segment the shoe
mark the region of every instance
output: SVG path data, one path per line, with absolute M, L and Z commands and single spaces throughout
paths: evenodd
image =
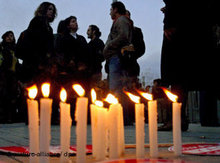
M 159 127 L 158 126 L 158 131 L 171 131 L 172 129 L 172 125 L 166 124 L 163 125 Z

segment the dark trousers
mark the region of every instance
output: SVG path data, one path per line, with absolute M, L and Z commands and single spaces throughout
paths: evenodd
M 199 98 L 200 106 L 200 121 L 202 126 L 218 126 L 217 108 L 217 96 L 215 92 L 210 90 L 202 90 L 204 91 L 200 91 L 200 100 Z

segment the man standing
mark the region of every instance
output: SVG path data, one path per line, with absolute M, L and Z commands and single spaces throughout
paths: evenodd
M 113 21 L 113 23 L 106 43 L 104 49 L 103 53 L 105 58 L 109 64 L 108 63 L 109 75 L 109 86 L 110 90 L 117 94 L 121 89 L 123 85 L 122 80 L 122 79 L 124 75 L 123 70 L 121 67 L 120 59 L 122 46 L 123 47 L 130 44 L 131 43 L 132 35 L 132 25 L 129 20 L 125 15 L 126 11 L 124 4 L 120 2 L 113 2 L 111 6 L 112 6 L 110 14 Z
M 209 121 L 209 123 L 205 122 L 201 125 L 208 125 L 217 126 L 217 101 L 215 96 L 218 85 L 216 81 L 218 81 L 216 74 L 218 74 L 217 61 L 217 56 L 213 51 L 213 41 L 212 24 L 220 20 L 218 18 L 212 22 L 215 16 L 210 14 L 213 12 L 212 6 L 219 6 L 214 4 L 218 1 L 215 0 L 204 2 L 197 0 L 190 2 L 179 3 L 174 0 L 164 0 L 165 6 L 162 10 L 164 14 L 164 33 L 161 57 L 161 78 L 167 85 L 171 85 L 171 91 L 178 96 L 179 102 L 182 102 L 181 115 L 182 131 L 187 131 L 188 127 L 187 107 L 188 91 L 199 90 L 203 97 L 200 97 L 200 111 L 206 110 L 206 114 L 204 114 L 205 121 Z M 172 130 L 172 119 L 170 119 L 170 125 L 163 126 L 159 129 L 162 131 Z
M 133 46 L 134 50 L 134 52 L 133 53 L 128 51 L 127 52 L 130 53 L 129 59 L 126 60 L 125 66 L 127 69 L 130 82 L 130 83 L 134 83 L 139 84 L 138 77 L 140 73 L 140 67 L 137 61 L 137 59 L 144 55 L 145 51 L 145 44 L 143 34 L 141 28 L 134 26 L 133 26 L 132 35 L 132 40 L 131 42 Z M 129 18 L 133 25 L 133 20 L 132 22 L 131 18 L 131 14 L 130 11 L 126 10 L 126 16 Z M 125 50 L 125 54 L 126 56 L 126 48 Z M 129 86 L 130 88 L 130 85 Z
M 119 96 L 119 100 L 122 100 L 122 105 L 127 102 L 124 102 L 126 101 L 121 99 L 125 97 L 123 97 L 122 89 L 125 85 L 126 76 L 126 72 L 122 67 L 120 59 L 121 55 L 121 49 L 125 46 L 129 45 L 131 43 L 132 35 L 132 24 L 129 19 L 125 16 L 126 12 L 125 5 L 121 2 L 112 2 L 111 7 L 110 14 L 113 21 L 113 23 L 106 43 L 105 46 L 103 53 L 107 63 L 108 63 L 107 68 L 109 72 L 108 71 L 109 79 L 109 88 L 118 98 Z M 126 113 L 124 112 L 124 114 L 125 124 L 130 123 L 129 122 L 128 115 L 127 117 L 128 112 Z M 125 111 L 126 109 L 123 110 Z
M 102 67 L 102 62 L 104 61 L 103 50 L 105 45 L 104 44 L 102 40 L 100 39 L 101 33 L 99 29 L 96 25 L 90 25 L 87 31 L 88 38 L 92 40 L 88 43 L 88 47 L 90 55 L 89 65 L 90 87 L 93 88 L 94 88 L 95 85 L 101 81 L 102 77 L 102 71 L 101 73 Z

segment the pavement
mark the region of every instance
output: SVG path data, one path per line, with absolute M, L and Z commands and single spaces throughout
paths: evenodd
M 205 162 L 214 163 L 220 163 L 220 155 L 214 156 L 193 155 L 183 154 L 180 156 L 174 156 L 173 152 L 168 151 L 168 147 L 172 146 L 172 131 L 158 131 L 159 155 L 158 159 L 162 159 L 175 160 L 171 162 L 184 162 L 188 162 L 207 163 Z M 9 146 L 29 146 L 29 139 L 28 126 L 23 123 L 15 123 L 13 124 L 0 124 L 0 147 Z M 188 131 L 182 133 L 182 141 L 184 145 L 190 143 L 194 144 L 203 143 L 220 143 L 220 127 L 203 127 L 199 124 L 190 123 Z M 134 159 L 136 158 L 135 153 L 135 125 L 131 126 L 125 126 L 125 142 L 126 146 L 125 155 L 121 159 L 133 158 Z M 0 163 L 5 162 L 16 163 L 29 162 L 29 157 L 13 155 L 9 155 L 3 152 L 0 152 Z M 51 144 L 56 146 L 60 144 L 60 129 L 59 125 L 51 125 Z M 145 159 L 150 159 L 149 153 L 149 149 L 148 142 L 149 144 L 148 127 L 147 123 L 145 127 L 146 137 L 145 141 L 146 145 L 145 152 L 146 150 Z M 71 145 L 75 145 L 76 140 L 75 127 L 76 126 L 72 126 L 71 133 Z M 91 127 L 92 126 L 88 125 L 87 138 L 87 144 L 91 144 Z M 91 155 L 87 155 L 86 162 L 90 163 L 97 162 Z M 58 157 L 50 157 L 50 162 L 53 163 L 60 162 Z M 76 156 L 71 156 L 70 159 L 72 162 L 76 162 Z

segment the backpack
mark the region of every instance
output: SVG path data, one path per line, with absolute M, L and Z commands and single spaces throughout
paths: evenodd
M 132 60 L 136 60 L 140 57 L 145 53 L 145 43 L 144 41 L 142 32 L 140 28 L 136 27 L 134 27 L 132 33 L 132 37 L 131 44 L 123 47 L 121 50 L 122 60 L 126 60 L 127 61 Z
M 140 28 L 136 27 L 134 27 L 132 33 L 133 31 L 132 35 L 132 39 L 131 43 L 133 44 L 135 52 L 135 54 L 134 58 L 137 59 L 142 56 L 145 52 L 145 43 L 143 38 L 143 34 Z

